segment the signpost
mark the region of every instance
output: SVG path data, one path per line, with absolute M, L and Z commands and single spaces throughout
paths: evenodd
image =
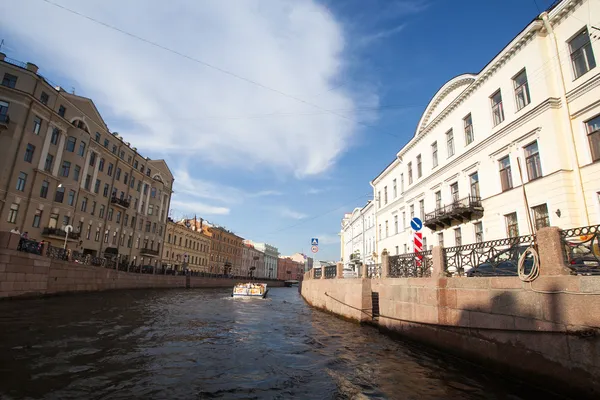
M 313 253 L 317 253 L 318 251 L 318 246 L 311 246 L 311 250 Z
M 415 217 L 411 219 L 410 225 L 411 223 L 411 228 L 415 231 L 413 236 L 414 250 L 415 253 L 421 253 L 423 250 L 422 244 L 423 244 L 422 234 L 421 230 L 423 226 L 422 222 L 419 218 Z M 422 262 L 423 254 L 417 254 L 416 261 L 417 266 L 421 266 Z
M 319 245 L 318 240 L 318 238 L 312 238 L 311 241 L 311 246 L 317 246 Z

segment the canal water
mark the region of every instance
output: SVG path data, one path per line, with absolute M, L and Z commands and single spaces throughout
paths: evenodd
M 0 399 L 44 398 L 49 399 L 213 399 L 500 399 L 555 398 L 530 387 L 505 380 L 482 369 L 419 346 L 388 338 L 371 327 L 362 327 L 310 308 L 304 303 L 296 288 L 273 288 L 266 299 L 232 299 L 229 290 L 148 290 L 95 293 L 39 299 L 0 302 Z

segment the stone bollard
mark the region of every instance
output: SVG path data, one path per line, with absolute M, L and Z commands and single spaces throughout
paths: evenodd
M 445 268 L 445 262 L 444 258 L 443 247 L 439 246 L 434 246 L 432 250 L 432 255 L 433 267 L 430 275 L 434 278 L 442 278 L 446 277 Z
M 539 267 L 541 276 L 569 275 L 569 270 L 565 265 L 565 250 L 560 233 L 560 229 L 557 227 L 546 227 L 537 231 L 536 235 L 538 246 L 538 251 L 540 263 Z
M 19 246 L 20 240 L 21 238 L 19 234 L 8 232 L 10 231 L 2 231 L 0 234 L 0 248 L 12 250 L 17 250 Z
M 321 274 L 320 279 L 325 279 L 325 266 L 323 265 L 319 268 L 321 268 Z
M 365 279 L 369 278 L 368 274 L 368 270 L 369 268 L 367 264 L 362 264 L 361 268 L 362 272 L 362 278 Z
M 384 250 L 381 255 L 382 262 L 381 265 L 381 278 L 387 278 L 389 275 L 389 253 L 385 250 Z
M 344 277 L 343 274 L 343 268 L 344 266 L 342 262 L 338 262 L 337 264 L 336 262 L 336 277 L 337 279 L 341 279 Z

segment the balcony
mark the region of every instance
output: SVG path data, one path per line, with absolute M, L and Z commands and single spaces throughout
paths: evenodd
M 78 241 L 80 238 L 80 233 L 74 232 L 67 233 L 62 229 L 57 228 L 45 227 L 42 231 L 42 236 L 61 239 L 64 240 L 67 234 L 67 241 Z
M 480 197 L 468 195 L 468 197 L 457 200 L 450 204 L 439 208 L 432 212 L 425 215 L 424 222 L 425 226 L 434 231 L 452 226 L 454 221 L 462 223 L 481 218 L 483 215 L 483 209 Z
M 121 199 L 116 197 L 111 197 L 111 204 L 113 204 L 121 207 L 126 209 L 130 207 L 130 203 L 129 201 L 125 199 Z
M 140 249 L 140 255 L 153 256 L 159 256 L 159 251 L 157 250 L 149 249 L 148 248 L 144 248 Z

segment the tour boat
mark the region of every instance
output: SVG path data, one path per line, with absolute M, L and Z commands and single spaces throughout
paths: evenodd
M 232 297 L 257 297 L 266 298 L 268 291 L 267 284 L 263 283 L 241 283 L 235 285 L 233 289 Z

